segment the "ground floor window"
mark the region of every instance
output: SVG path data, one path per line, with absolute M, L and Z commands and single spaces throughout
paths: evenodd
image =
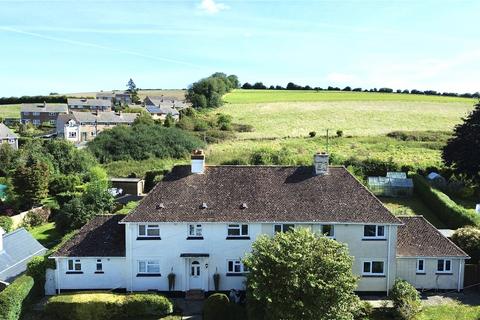
M 138 261 L 138 273 L 141 274 L 159 274 L 160 272 L 160 264 L 158 260 L 142 260 Z
M 440 273 L 451 273 L 451 260 L 447 259 L 439 259 L 437 262 L 437 272 Z
M 326 236 L 326 237 L 330 237 L 333 238 L 334 236 L 334 225 L 322 225 L 322 234 Z
M 282 232 L 287 232 L 293 230 L 295 226 L 294 224 L 275 224 L 274 227 L 274 231 L 275 233 Z
M 242 274 L 246 272 L 248 272 L 248 268 L 244 266 L 241 260 L 235 259 L 231 259 L 233 260 L 227 260 L 227 272 L 230 274 Z
M 67 266 L 68 271 L 81 271 L 81 261 L 78 259 L 69 259 L 68 262 L 68 268 Z
M 103 264 L 101 259 L 97 259 L 96 266 L 96 271 L 99 272 L 103 271 Z
M 364 261 L 363 265 L 362 274 L 367 276 L 372 275 L 370 276 L 384 275 L 384 262 L 382 261 Z
M 77 133 L 75 132 L 69 132 L 68 134 L 68 138 L 76 138 L 77 137 Z
M 425 273 L 425 260 L 423 259 L 417 259 L 416 264 L 416 272 L 419 273 Z

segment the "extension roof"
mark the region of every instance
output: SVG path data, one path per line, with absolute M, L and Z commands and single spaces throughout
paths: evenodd
M 313 167 L 309 166 L 300 167 L 282 166 L 206 166 L 204 174 L 191 174 L 190 166 L 176 166 L 155 187 L 122 222 L 320 222 L 355 223 L 402 224 L 399 220 L 371 193 L 343 167 L 329 167 L 329 175 L 315 176 Z
M 125 257 L 125 228 L 123 224 L 119 224 L 119 221 L 125 216 L 121 215 L 104 215 L 96 217 L 81 228 L 76 235 L 65 243 L 52 257 L 100 257 L 104 256 L 113 257 Z
M 422 216 L 399 216 L 398 218 L 405 224 L 398 227 L 397 240 L 397 256 L 404 257 L 463 257 L 467 259 L 468 255 L 446 237 Z

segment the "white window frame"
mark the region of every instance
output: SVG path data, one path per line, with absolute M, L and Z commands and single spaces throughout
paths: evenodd
M 333 224 L 323 224 L 325 225 L 321 225 L 321 233 L 327 237 L 328 238 L 333 238 L 331 239 L 335 238 L 335 225 Z M 329 226 L 331 229 L 331 235 L 326 235 L 327 231 L 326 233 L 324 229 L 325 226 Z
M 77 138 L 77 132 L 73 131 L 74 132 L 70 131 L 68 133 L 68 138 Z
M 203 225 L 201 224 L 189 224 L 188 227 L 188 237 L 203 237 Z
M 137 273 L 140 274 L 160 274 L 160 261 L 158 260 L 138 260 L 137 263 Z M 157 268 L 155 269 L 151 270 L 153 269 L 151 268 Z M 142 269 L 142 265 L 144 266 Z
M 361 269 L 362 267 L 361 272 L 362 276 L 385 276 L 385 261 L 383 260 L 365 260 L 362 262 Z M 381 273 L 375 272 L 373 272 L 373 264 L 376 263 L 382 263 L 382 271 Z M 365 271 L 365 267 L 364 269 L 366 263 L 367 263 L 371 266 L 369 266 L 369 271 Z
M 156 224 L 139 224 L 138 227 L 138 237 L 149 238 L 147 237 L 156 238 L 160 237 L 160 225 Z M 158 230 L 158 234 L 149 234 L 149 231 L 155 231 Z M 141 228 L 142 229 L 143 227 L 144 231 L 142 232 Z
M 67 262 L 67 271 L 70 272 L 80 272 L 82 271 L 82 267 L 81 260 L 79 259 L 68 259 Z
M 238 237 L 239 238 L 244 237 L 248 237 L 249 235 L 249 225 L 247 224 L 228 224 L 227 227 L 227 237 L 232 238 Z M 236 235 L 230 235 L 229 232 L 231 230 L 238 230 L 240 234 Z M 246 233 L 244 233 L 244 226 L 246 226 Z
M 32 115 L 35 116 L 40 116 L 40 112 L 32 112 Z
M 369 225 L 364 225 L 363 238 L 364 239 L 386 239 L 386 229 L 384 225 L 373 225 L 367 224 Z M 365 228 L 368 227 L 375 227 L 375 235 L 366 235 L 365 232 L 366 231 Z M 378 231 L 382 230 L 383 234 L 384 235 L 379 235 L 380 232 Z
M 241 274 L 248 273 L 249 271 L 244 265 L 241 259 L 228 259 L 226 269 L 228 274 Z M 232 266 L 232 269 L 229 267 Z M 237 268 L 238 266 L 238 270 Z
M 416 262 L 416 273 L 418 274 L 422 274 L 426 273 L 425 268 L 425 259 L 417 259 Z M 420 268 L 420 263 L 421 261 L 422 266 L 421 270 Z
M 437 259 L 437 268 L 436 273 L 439 274 L 449 274 L 453 273 L 452 268 L 452 259 Z M 442 268 L 444 270 L 439 270 L 439 265 L 440 261 L 443 261 Z M 446 268 L 447 266 L 447 262 L 449 262 L 449 267 L 448 271 Z
M 97 272 L 101 272 L 105 271 L 103 269 L 103 263 L 102 259 L 97 259 L 96 262 L 95 271 Z
M 32 125 L 41 125 L 41 121 L 38 119 L 33 119 L 32 123 L 34 124 Z
M 295 224 L 291 223 L 285 223 L 281 224 L 274 224 L 273 227 L 273 231 L 274 233 L 283 232 L 281 233 L 285 232 L 290 231 L 295 228 Z M 277 228 L 280 228 L 280 230 L 277 230 Z
M 55 112 L 49 112 L 49 116 L 55 116 L 58 114 Z

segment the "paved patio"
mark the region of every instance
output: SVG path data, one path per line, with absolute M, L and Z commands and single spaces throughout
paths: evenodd
M 187 300 L 183 298 L 174 298 L 170 300 L 172 300 L 174 304 L 175 308 L 181 309 L 182 311 L 182 319 L 199 320 L 203 319 L 202 318 L 202 313 L 204 300 Z

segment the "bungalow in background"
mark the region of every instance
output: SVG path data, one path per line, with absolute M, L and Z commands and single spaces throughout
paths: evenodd
M 87 99 L 83 98 L 79 99 L 75 98 L 68 98 L 67 101 L 68 106 L 70 110 L 70 111 L 77 110 L 101 111 L 111 111 L 112 105 L 112 101 L 110 100 L 98 99 Z
M 0 281 L 9 283 L 16 277 L 26 271 L 27 264 L 34 256 L 43 256 L 48 250 L 40 244 L 26 229 L 21 228 L 9 233 L 5 234 L 5 232 L 0 226 Z
M 135 113 L 117 113 L 112 111 L 104 112 L 97 112 L 93 113 L 89 112 L 73 112 L 59 116 L 56 128 L 57 136 L 62 137 L 74 143 L 80 143 L 92 140 L 102 131 L 113 127 L 119 124 L 127 125 L 131 125 L 139 114 Z
M 161 96 L 148 96 L 144 99 L 143 103 L 145 107 L 151 106 L 162 107 L 168 107 L 173 108 L 177 110 L 180 110 L 185 108 L 189 106 L 184 100 L 179 100 L 171 97 Z
M 68 104 L 52 104 L 43 102 L 45 103 L 34 103 L 22 104 L 21 109 L 21 123 L 26 124 L 31 123 L 35 126 L 39 126 L 43 124 L 43 123 L 47 123 L 53 126 L 56 126 L 56 122 L 59 115 L 66 114 L 68 113 Z
M 167 106 L 146 106 L 146 109 L 152 117 L 153 119 L 158 120 L 165 120 L 168 114 L 170 114 L 173 118 L 173 119 L 177 121 L 178 120 L 180 115 L 179 111 L 171 107 Z
M 4 143 L 9 144 L 12 148 L 17 149 L 18 149 L 18 136 L 9 128 L 4 124 L 0 122 L 0 145 Z

